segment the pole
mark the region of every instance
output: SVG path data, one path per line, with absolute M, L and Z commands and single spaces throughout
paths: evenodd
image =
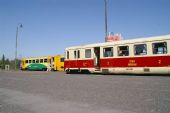
M 16 35 L 16 39 L 15 52 L 15 71 L 17 68 L 17 52 L 18 40 L 18 27 L 17 25 Z
M 107 0 L 104 0 L 105 4 L 105 42 L 108 34 L 107 31 L 108 33 L 107 29 L 108 31 L 107 18 Z

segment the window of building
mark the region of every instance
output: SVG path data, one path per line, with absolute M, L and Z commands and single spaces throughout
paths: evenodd
M 26 60 L 25 63 L 28 63 L 28 60 Z
M 91 58 L 91 49 L 86 49 L 85 52 L 85 58 Z
M 67 51 L 67 59 L 69 59 L 69 51 Z
M 36 59 L 36 63 L 39 63 L 39 59 Z
M 129 56 L 129 46 L 119 46 L 118 49 L 118 56 Z
M 134 51 L 135 55 L 146 55 L 147 53 L 147 45 L 145 44 L 137 44 L 139 45 L 134 45 Z
M 35 60 L 32 60 L 32 63 L 35 63 Z
M 43 63 L 43 59 L 40 59 L 40 63 Z
M 44 63 L 48 62 L 47 61 L 47 59 L 44 59 Z
M 60 62 L 64 62 L 64 58 L 60 58 Z
M 106 47 L 108 48 L 103 48 L 103 56 L 106 57 L 113 57 L 113 47 Z
M 29 63 L 31 63 L 31 60 L 29 60 Z
M 160 42 L 158 43 L 154 43 L 152 44 L 153 50 L 153 54 L 166 54 L 167 52 L 167 43 L 165 42 Z

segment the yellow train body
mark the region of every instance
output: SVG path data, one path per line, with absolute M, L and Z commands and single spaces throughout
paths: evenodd
M 51 69 L 55 71 L 63 71 L 64 69 L 64 57 L 62 56 L 53 56 L 52 59 L 52 68 Z
M 48 70 L 57 71 L 63 71 L 64 69 L 64 57 L 62 56 L 44 56 L 46 57 L 41 57 L 27 58 L 23 58 L 22 57 L 20 66 L 21 70 L 42 70 L 44 71 L 48 69 Z

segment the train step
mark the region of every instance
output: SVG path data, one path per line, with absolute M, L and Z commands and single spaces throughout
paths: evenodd
M 99 68 L 95 68 L 95 71 L 101 71 L 101 69 Z

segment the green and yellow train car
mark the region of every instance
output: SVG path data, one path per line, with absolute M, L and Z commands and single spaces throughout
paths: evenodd
M 41 57 L 27 58 L 23 58 L 22 57 L 20 66 L 21 70 L 25 70 L 40 71 L 46 71 L 47 69 L 55 71 L 63 71 L 64 69 L 64 57 L 62 56 L 44 56 L 46 57 Z

